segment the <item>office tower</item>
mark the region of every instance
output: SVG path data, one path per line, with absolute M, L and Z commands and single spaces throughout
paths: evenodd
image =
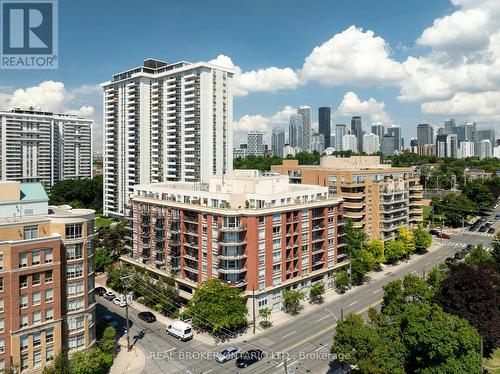
M 48 205 L 48 197 L 41 183 L 22 183 L 11 181 L 1 181 L 0 187 L 0 267 L 2 274 L 0 281 L 1 344 L 0 367 L 5 368 L 17 367 L 17 372 L 28 373 L 41 373 L 61 351 L 74 352 L 92 347 L 96 342 L 95 328 L 96 324 L 95 312 L 93 244 L 94 235 L 93 220 L 95 211 L 88 209 L 72 209 L 66 206 L 54 207 Z
M 492 145 L 489 139 L 482 139 L 476 143 L 477 149 L 477 156 L 481 159 L 488 158 L 492 157 L 493 154 L 492 149 Z
M 383 124 L 379 122 L 376 122 L 372 124 L 371 128 L 371 132 L 379 137 L 379 139 L 383 137 L 385 134 L 385 128 Z
M 437 131 L 437 135 L 446 135 L 446 132 L 444 127 L 439 127 Z
M 92 129 L 93 121 L 84 119 L 74 115 L 61 114 L 31 110 L 14 109 L 10 111 L 0 111 L 0 180 L 9 180 L 31 182 L 39 181 L 49 188 L 55 183 L 63 180 L 92 178 Z
M 418 146 L 418 142 L 417 139 L 413 138 L 410 141 L 410 147 L 416 147 Z
M 457 158 L 458 156 L 458 138 L 456 134 L 449 134 L 448 136 L 449 152 L 449 156 L 447 157 Z
M 458 155 L 458 139 L 456 134 L 440 134 L 442 135 L 437 135 L 436 140 L 436 157 L 449 157 L 456 158 Z
M 357 153 L 361 153 L 363 148 L 363 142 L 362 144 L 363 139 L 363 135 L 364 133 L 362 129 L 362 121 L 360 116 L 353 116 L 351 120 L 351 134 L 355 135 L 357 139 L 358 149 Z
M 379 156 L 353 156 L 349 158 L 337 158 L 333 156 L 326 156 L 321 158 L 320 165 L 299 165 L 297 160 L 283 160 L 282 165 L 274 165 L 270 167 L 272 171 L 288 176 L 295 183 L 327 185 L 331 195 L 344 199 L 343 210 L 343 216 L 352 220 L 354 227 L 363 229 L 370 238 L 376 238 L 387 240 L 397 235 L 397 231 L 400 226 L 414 225 L 423 221 L 423 190 L 416 172 L 410 167 L 404 168 L 381 164 Z
M 110 81 L 102 84 L 104 93 L 104 214 L 116 216 L 130 215 L 128 207 L 129 197 L 133 192 L 133 186 L 140 183 L 168 181 L 204 182 L 210 175 L 221 174 L 232 169 L 233 147 L 233 97 L 232 84 L 233 70 L 203 62 L 197 63 L 182 62 L 171 64 L 157 60 L 147 59 L 142 66 L 114 75 Z
M 363 137 L 363 152 L 368 155 L 375 154 L 373 153 L 379 152 L 380 148 L 379 139 L 378 135 L 369 133 L 371 134 L 364 134 Z
M 475 138 L 473 139 L 477 142 L 485 139 L 489 140 L 492 145 L 495 144 L 496 137 L 495 136 L 495 130 L 493 129 L 484 129 L 480 130 L 476 129 L 475 134 Z
M 302 144 L 301 148 L 305 151 L 309 152 L 310 150 L 311 127 L 311 108 L 308 106 L 300 106 L 297 112 L 298 114 L 302 116 L 302 125 L 303 129 Z
M 356 136 L 352 134 L 347 134 L 343 136 L 342 141 L 342 150 L 345 151 L 351 151 L 354 153 L 358 153 L 358 140 Z
M 311 140 L 311 151 L 313 152 L 315 151 L 319 153 L 319 154 L 323 154 L 325 149 L 325 138 L 323 134 L 321 133 L 316 133 L 312 135 Z
M 475 143 L 471 141 L 463 141 L 459 143 L 460 145 L 458 155 L 459 158 L 463 158 L 472 157 L 475 155 Z
M 454 130 L 455 126 L 455 120 L 452 118 L 448 119 L 450 120 L 445 120 L 444 123 L 444 133 L 447 134 L 452 134 Z
M 335 147 L 336 151 L 340 151 L 343 150 L 343 138 L 345 134 L 346 136 L 346 125 L 344 124 L 336 124 L 335 129 Z
M 335 136 L 331 136 L 330 139 L 330 148 L 334 149 L 335 151 L 336 142 L 336 138 Z
M 256 131 L 251 131 L 247 133 L 247 148 L 246 153 L 247 155 L 262 156 L 264 155 L 263 134 L 262 132 Z
M 380 150 L 384 156 L 392 156 L 395 154 L 396 148 L 396 139 L 394 136 L 390 135 L 384 135 L 380 141 Z
M 299 148 L 303 149 L 303 127 L 302 123 L 303 123 L 302 115 L 298 114 L 292 114 L 290 118 L 289 129 L 289 144 L 294 148 Z
M 465 141 L 474 142 L 475 140 L 476 127 L 476 123 L 474 122 L 468 122 L 464 124 L 464 139 Z
M 130 255 L 121 259 L 152 274 L 163 274 L 174 277 L 183 289 L 191 292 L 206 280 L 214 278 L 243 291 L 246 298 L 254 293 L 262 305 L 268 305 L 274 309 L 281 309 L 281 291 L 290 288 L 308 287 L 312 280 L 322 279 L 326 282 L 334 269 L 348 263 L 345 252 L 339 242 L 342 237 L 342 200 L 329 197 L 328 187 L 291 184 L 293 176 L 264 173 L 254 170 L 235 170 L 227 175 L 210 177 L 207 186 L 203 188 L 196 184 L 176 182 L 136 185 L 131 201 L 134 207 L 133 225 L 138 228 Z
M 274 127 L 272 131 L 271 141 L 271 145 L 272 153 L 274 156 L 283 157 L 283 149 L 285 145 L 285 132 L 283 128 Z
M 324 135 L 325 143 L 325 148 L 333 146 L 330 142 L 331 132 L 331 111 L 330 107 L 320 107 L 318 110 L 318 123 L 319 133 Z
M 431 125 L 427 124 L 418 124 L 417 127 L 417 145 L 433 144 L 433 140 L 434 136 L 433 132 L 433 128 Z
M 395 149 L 396 151 L 400 151 L 403 147 L 403 141 L 401 133 L 401 128 L 399 125 L 395 124 L 389 124 L 387 130 L 387 135 L 392 136 L 395 138 Z

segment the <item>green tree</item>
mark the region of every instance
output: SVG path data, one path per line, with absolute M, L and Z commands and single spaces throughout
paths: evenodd
M 325 292 L 325 287 L 323 281 L 319 281 L 311 284 L 309 296 L 311 302 L 315 303 L 319 303 L 323 301 L 323 296 Z
M 398 230 L 398 241 L 402 242 L 403 248 L 403 254 L 408 256 L 413 253 L 414 253 L 416 248 L 415 244 L 415 240 L 412 232 L 409 228 L 405 226 L 401 226 Z
M 371 239 L 364 244 L 364 248 L 372 255 L 377 264 L 383 263 L 385 261 L 384 250 L 384 244 L 382 240 L 378 239 Z
M 247 325 L 247 307 L 241 290 L 223 283 L 218 279 L 211 279 L 206 281 L 196 289 L 194 294 L 188 305 L 187 311 L 192 317 L 192 324 L 216 334 L 226 331 L 233 332 L 239 330 Z
M 477 204 L 478 208 L 481 210 L 485 210 L 489 209 L 494 205 L 495 201 L 495 197 L 488 187 L 484 183 L 481 179 L 474 179 L 466 184 L 462 191 L 463 194 L 470 200 Z
M 264 327 L 269 327 L 271 324 L 270 320 L 269 322 L 269 318 L 271 315 L 271 311 L 268 307 L 264 307 L 264 308 L 259 309 L 259 316 L 264 319 L 261 321 L 261 325 Z
M 103 335 L 99 343 L 99 347 L 104 353 L 113 355 L 115 347 L 116 343 L 115 339 L 116 335 L 116 330 L 111 326 L 107 326 L 104 330 Z
M 401 280 L 396 280 L 389 283 L 383 287 L 384 293 L 382 308 L 382 312 L 386 315 L 393 316 L 400 314 L 404 306 L 411 303 L 422 304 L 431 302 L 433 293 L 428 283 L 427 283 L 421 278 L 412 274 L 408 274 Z
M 485 250 L 483 246 L 480 244 L 481 245 L 474 246 L 467 257 L 465 258 L 464 262 L 469 265 L 477 265 L 491 263 L 493 262 L 493 258 L 492 254 Z
M 70 361 L 68 357 L 67 351 L 64 350 L 57 355 L 56 354 L 53 365 L 45 366 L 43 370 L 43 374 L 72 374 Z
M 415 249 L 418 251 L 423 251 L 427 249 L 432 243 L 432 236 L 421 226 L 423 225 L 419 225 L 413 229 L 413 234 L 415 245 Z
M 346 269 L 339 269 L 341 270 L 337 270 L 334 274 L 334 280 L 336 289 L 341 293 L 345 293 L 349 286 L 349 276 Z
M 393 263 L 397 262 L 404 254 L 404 245 L 401 241 L 393 239 L 389 239 L 391 240 L 386 241 L 384 250 L 386 262 L 390 264 Z
M 500 233 L 498 233 L 497 235 L 496 233 L 494 240 L 492 241 L 492 245 L 493 249 L 491 253 L 492 255 L 492 257 L 496 265 L 498 270 L 500 271 Z
M 458 227 L 462 225 L 463 220 L 467 220 L 469 215 L 478 213 L 477 205 L 463 194 L 454 193 L 447 194 L 441 199 L 436 197 L 432 199 L 432 203 L 435 213 L 443 216 L 446 224 L 453 227 Z
M 102 211 L 103 189 L 103 176 L 96 176 L 92 179 L 70 180 L 64 180 L 54 184 L 51 189 L 49 199 L 49 204 L 56 205 L 68 204 L 74 207 L 82 207 L 94 209 L 99 213 Z
M 436 266 L 429 271 L 429 272 L 426 279 L 427 282 L 430 286 L 433 291 L 433 292 L 437 292 L 439 289 L 443 281 L 448 277 L 449 273 L 449 267 L 445 264 L 441 264 L 437 266 Z
M 300 302 L 304 299 L 304 295 L 301 291 L 295 290 L 291 290 L 285 289 L 282 296 L 283 298 L 283 310 L 287 313 L 294 315 L 298 314 L 301 308 Z
M 114 262 L 113 258 L 112 258 L 107 249 L 108 248 L 97 248 L 94 255 L 95 261 L 95 270 L 99 272 L 103 272 L 106 268 Z

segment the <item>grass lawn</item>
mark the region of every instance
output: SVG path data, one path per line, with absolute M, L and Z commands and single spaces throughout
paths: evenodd
M 101 217 L 96 217 L 94 220 L 94 226 L 97 227 L 109 227 L 113 220 L 110 218 L 99 216 Z
M 499 348 L 494 351 L 492 355 L 489 359 L 485 360 L 484 365 L 490 374 L 500 374 L 500 348 Z

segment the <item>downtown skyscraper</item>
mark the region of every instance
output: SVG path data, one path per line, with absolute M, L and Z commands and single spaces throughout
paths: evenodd
M 271 148 L 273 156 L 283 157 L 283 149 L 285 145 L 285 132 L 283 128 L 279 127 L 275 127 L 272 131 L 271 140 Z
M 169 181 L 206 182 L 209 176 L 222 174 L 232 169 L 233 151 L 233 97 L 232 86 L 233 70 L 203 62 L 197 63 L 181 62 L 170 64 L 162 61 L 149 59 L 141 66 L 113 75 L 111 81 L 102 84 L 104 94 L 104 214 L 116 216 L 128 215 L 129 199 L 136 184 Z
M 303 148 L 303 117 L 299 114 L 293 114 L 290 116 L 289 129 L 289 145 L 294 148 Z
M 310 151 L 311 147 L 311 108 L 308 106 L 300 106 L 297 112 L 302 117 L 303 137 L 302 142 L 302 146 L 301 148 L 305 151 Z
M 330 142 L 331 134 L 331 111 L 330 107 L 320 107 L 318 110 L 318 132 L 324 136 L 325 142 L 325 149 L 331 146 Z

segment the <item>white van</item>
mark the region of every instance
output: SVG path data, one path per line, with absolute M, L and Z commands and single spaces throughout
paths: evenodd
M 190 325 L 184 322 L 180 321 L 177 321 L 172 324 L 167 326 L 166 330 L 167 334 L 171 335 L 178 338 L 178 339 L 182 341 L 186 341 L 193 338 L 192 329 Z

